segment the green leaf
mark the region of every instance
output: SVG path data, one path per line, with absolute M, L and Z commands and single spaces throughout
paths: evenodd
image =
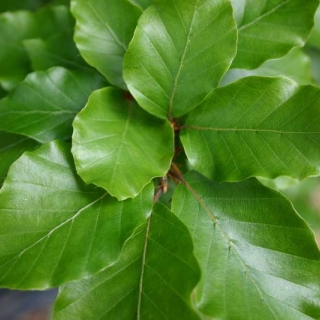
M 97 74 L 90 72 L 70 71 L 61 67 L 57 67 L 44 71 L 40 71 L 29 74 L 25 80 L 21 83 L 5 98 L 0 101 L 0 116 L 2 121 L 0 123 L 0 129 L 9 132 L 25 135 L 43 143 L 60 138 L 64 139 L 70 137 L 72 132 L 72 121 L 80 109 L 84 107 L 91 92 L 95 89 L 101 87 L 102 78 Z
M 9 168 L 11 164 L 21 156 L 23 152 L 35 149 L 38 145 L 38 143 L 32 140 L 25 137 L 4 132 L 0 131 L 0 187 L 3 182 Z
M 12 11 L 21 10 L 34 10 L 39 9 L 37 8 L 41 6 L 47 1 L 45 0 L 20 0 L 16 1 L 10 0 L 1 0 L 0 5 L 0 12 Z
M 286 78 L 271 78 L 249 77 L 227 86 L 214 90 L 201 106 L 191 113 L 181 134 L 181 139 L 188 158 L 195 169 L 207 177 L 217 181 L 237 181 L 245 179 L 251 176 L 259 176 L 269 178 L 273 178 L 284 175 L 300 179 L 320 174 L 320 116 L 320 89 L 312 86 L 301 86 Z
M 308 45 L 316 47 L 320 50 L 320 6 L 319 6 L 317 11 L 316 12 L 314 19 L 315 24 L 311 32 L 307 42 Z
M 128 0 L 128 1 L 142 9 L 145 9 L 152 4 L 153 0 Z
M 242 78 L 255 75 L 260 76 L 285 76 L 290 78 L 302 85 L 310 84 L 314 84 L 315 80 L 312 74 L 311 61 L 308 55 L 300 48 L 296 48 L 291 50 L 287 55 L 280 59 L 267 61 L 262 65 L 258 68 L 253 70 L 239 69 L 230 69 L 225 75 L 220 82 L 220 86 L 224 86 Z
M 15 87 L 31 70 L 30 63 L 26 52 L 23 46 L 22 41 L 26 39 L 37 38 L 46 38 L 55 33 L 63 30 L 73 28 L 74 22 L 68 8 L 61 6 L 56 7 L 42 9 L 35 13 L 25 11 L 7 12 L 0 15 L 0 48 L 0 83 L 4 89 L 9 90 Z
M 155 177 L 165 176 L 169 169 L 173 153 L 173 130 L 169 122 L 157 119 L 142 110 L 130 97 L 126 98 L 124 93 L 120 90 L 110 87 L 96 91 L 90 96 L 88 104 L 76 117 L 74 123 L 73 145 L 72 152 L 74 156 L 78 173 L 86 183 L 93 183 L 104 188 L 112 195 L 121 200 L 135 196 L 140 193 L 141 189 Z
M 310 48 L 306 48 L 306 51 L 309 56 L 311 60 L 312 70 L 314 76 L 319 86 L 320 84 L 320 49 L 309 47 Z
M 264 61 L 282 57 L 294 47 L 299 46 L 303 46 L 313 26 L 313 19 L 316 9 L 319 4 L 319 0 L 308 0 L 306 1 L 296 0 L 232 0 L 231 1 L 235 9 L 235 15 L 238 26 L 238 30 L 239 38 L 237 55 L 231 67 L 236 68 L 253 69 L 261 65 Z
M 239 183 L 218 183 L 210 181 L 193 171 L 186 179 L 185 185 L 179 186 L 173 200 L 173 210 L 191 232 L 195 249 L 195 255 L 199 261 L 202 272 L 201 282 L 196 290 L 199 310 L 210 317 L 241 320 L 254 319 L 264 320 L 279 319 L 318 319 L 320 315 L 320 253 L 315 241 L 314 235 L 308 226 L 294 210 L 290 202 L 277 192 L 267 188 L 254 179 Z
M 78 50 L 73 40 L 73 30 L 67 30 L 60 33 L 55 34 L 48 38 L 44 40 L 40 38 L 36 39 L 31 39 L 23 41 L 23 44 L 26 49 L 33 68 L 35 70 L 45 70 L 55 66 L 61 66 L 70 69 L 88 69 L 87 65 L 80 55 Z
M 124 58 L 124 78 L 130 91 L 143 109 L 161 118 L 169 118 L 182 116 L 198 105 L 213 86 L 217 86 L 221 78 L 229 67 L 236 52 L 237 31 L 230 2 L 226 0 L 194 0 L 190 1 L 178 0 L 173 2 L 168 0 L 156 0 L 154 5 L 145 10 L 140 19 L 132 41 Z
M 87 62 L 101 72 L 111 84 L 127 89 L 122 77 L 122 64 L 124 54 L 131 39 L 139 17 L 141 13 L 141 9 L 126 0 L 97 0 L 93 1 L 83 0 L 71 0 L 71 9 L 72 13 L 76 19 L 75 40 L 80 53 Z
M 148 225 L 141 228 L 125 244 L 119 262 L 89 279 L 63 286 L 59 293 L 55 308 L 54 320 L 73 319 L 84 319 L 88 320 L 105 319 L 181 319 L 186 320 L 198 318 L 190 306 L 190 296 L 192 290 L 199 280 L 199 269 L 192 252 L 193 247 L 190 235 L 186 228 L 170 211 L 160 204 L 156 204 Z
M 123 202 L 119 202 L 99 188 L 85 185 L 76 174 L 68 144 L 60 142 L 52 142 L 31 153 L 26 153 L 12 165 L 7 178 L 0 192 L 0 285 L 4 287 L 24 289 L 41 289 L 57 286 L 69 281 L 88 277 L 117 260 L 124 242 L 133 232 L 151 214 L 153 197 L 153 187 L 150 183 L 136 199 Z

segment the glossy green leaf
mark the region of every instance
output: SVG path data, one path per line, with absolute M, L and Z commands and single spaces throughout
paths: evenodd
M 54 140 L 60 138 L 69 138 L 72 133 L 72 122 L 76 114 L 84 107 L 91 92 L 95 89 L 101 87 L 102 78 L 97 74 L 90 72 L 70 71 L 63 68 L 57 67 L 44 71 L 40 71 L 29 74 L 25 80 L 21 83 L 5 98 L 0 101 L 0 129 L 8 132 L 26 135 L 42 143 Z
M 26 137 L 18 135 L 7 133 L 0 130 L 0 187 L 3 182 L 9 168 L 11 164 L 21 156 L 23 152 L 35 149 L 38 145 L 38 143 Z
M 75 319 L 83 320 L 112 319 L 170 319 L 174 320 L 181 319 L 186 320 L 198 318 L 190 306 L 190 298 L 191 292 L 199 279 L 199 273 L 198 266 L 192 252 L 193 248 L 190 235 L 185 226 L 164 206 L 157 204 L 147 226 L 140 228 L 133 237 L 128 240 L 124 246 L 120 259 L 117 263 L 89 279 L 63 286 L 59 294 L 55 307 L 54 320 Z
M 258 176 L 272 178 L 284 175 L 300 179 L 313 175 L 319 175 L 320 169 L 320 89 L 312 86 L 301 86 L 286 78 L 271 78 L 249 77 L 240 80 L 228 86 L 214 90 L 201 106 L 189 115 L 186 125 L 182 131 L 181 138 L 188 158 L 195 169 L 207 177 L 219 181 L 236 181 L 245 179 L 251 176 Z
M 178 0 L 173 2 L 168 0 L 156 0 L 152 6 L 145 10 L 140 19 L 132 41 L 124 58 L 124 78 L 130 91 L 142 108 L 161 118 L 169 118 L 182 116 L 198 105 L 213 86 L 217 86 L 221 78 L 228 68 L 236 52 L 236 42 L 237 38 L 236 27 L 230 3 L 226 0 L 194 0 L 190 1 Z
M 87 62 L 101 72 L 111 84 L 118 86 L 125 89 L 126 87 L 122 77 L 122 64 L 124 54 L 131 39 L 139 17 L 141 13 L 141 9 L 126 0 L 98 0 L 94 1 L 82 0 L 71 0 L 71 9 L 72 13 L 76 19 L 75 40 L 80 53 Z
M 80 55 L 80 54 L 73 40 L 73 35 L 74 31 L 70 29 L 53 35 L 47 39 L 31 39 L 23 41 L 23 44 L 27 51 L 30 60 L 32 65 L 33 70 L 45 70 L 55 66 L 61 66 L 70 69 L 88 69 L 87 65 Z
M 11 89 L 24 79 L 27 74 L 31 71 L 31 68 L 28 56 L 23 46 L 22 41 L 26 39 L 37 38 L 46 38 L 56 32 L 72 28 L 74 21 L 67 7 L 59 6 L 58 7 L 46 8 L 42 9 L 35 13 L 32 13 L 27 11 L 7 12 L 0 15 L 0 65 L 0 84 L 7 90 Z
M 126 96 L 121 90 L 109 87 L 95 92 L 91 95 L 88 104 L 76 117 L 74 123 L 73 146 L 72 150 L 75 160 L 77 171 L 84 181 L 88 183 L 93 183 L 104 188 L 112 195 L 121 200 L 135 196 L 140 193 L 141 189 L 155 177 L 165 176 L 169 169 L 173 153 L 173 130 L 168 120 L 160 120 L 150 115 L 140 108 L 131 98 Z
M 137 6 L 141 8 L 141 9 L 145 9 L 152 4 L 153 0 L 128 0 L 128 1 Z
M 310 84 L 314 84 L 315 80 L 312 74 L 311 61 L 308 55 L 300 48 L 296 48 L 291 50 L 287 55 L 280 59 L 266 61 L 265 63 L 258 68 L 253 70 L 241 69 L 230 69 L 225 75 L 220 82 L 220 86 L 224 86 L 242 78 L 255 75 L 260 76 L 284 76 L 288 77 L 293 80 L 302 85 Z
M 296 319 L 303 320 L 320 318 L 320 254 L 312 232 L 304 221 L 294 210 L 290 202 L 277 192 L 267 188 L 254 179 L 239 183 L 218 183 L 210 181 L 195 172 L 187 176 L 185 185 L 179 186 L 173 200 L 173 210 L 191 232 L 195 248 L 194 252 L 199 261 L 202 272 L 201 282 L 196 290 L 197 296 L 197 305 L 204 314 L 219 319 L 235 319 L 239 320 L 256 319 L 262 320 L 281 319 Z
M 265 61 L 271 59 L 279 58 L 283 56 L 296 46 L 303 46 L 313 26 L 313 17 L 320 0 L 232 0 L 231 1 L 235 9 L 235 16 L 238 26 L 238 31 L 239 35 L 237 56 L 233 62 L 232 67 L 237 68 L 252 69 L 256 68 Z
M 24 289 L 41 289 L 57 286 L 68 281 L 88 277 L 117 260 L 123 244 L 138 226 L 145 222 L 152 209 L 153 187 L 150 183 L 137 198 L 123 202 L 119 202 L 99 188 L 85 185 L 76 174 L 68 144 L 57 142 L 53 142 L 44 146 L 33 152 L 26 153 L 11 166 L 8 176 L 0 192 L 0 285 L 4 287 Z
M 307 44 L 311 46 L 317 47 L 320 51 L 320 6 L 319 6 L 314 18 L 314 23 L 315 23 L 313 28 L 308 39 L 308 40 Z

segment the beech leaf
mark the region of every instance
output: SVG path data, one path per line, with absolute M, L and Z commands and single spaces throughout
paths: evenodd
M 88 104 L 77 116 L 74 122 L 73 145 L 72 152 L 74 156 L 78 173 L 86 183 L 93 183 L 104 188 L 112 195 L 121 200 L 138 195 L 142 188 L 154 178 L 165 176 L 169 169 L 173 153 L 173 130 L 168 120 L 160 120 L 150 115 L 139 107 L 131 98 L 126 96 L 121 90 L 109 87 L 94 92 L 90 97 Z
M 238 183 L 218 183 L 208 180 L 196 172 L 191 172 L 184 183 L 177 188 L 173 200 L 172 210 L 188 228 L 192 236 L 195 248 L 194 253 L 199 262 L 202 273 L 201 281 L 196 289 L 197 297 L 197 307 L 207 316 L 222 319 L 257 319 L 261 320 L 294 319 L 318 319 L 320 315 L 320 254 L 313 233 L 304 221 L 294 210 L 290 202 L 279 193 L 265 187 L 254 178 Z
M 189 114 L 186 124 L 180 135 L 188 158 L 195 169 L 207 177 L 217 181 L 236 181 L 243 180 L 251 176 L 258 176 L 268 178 L 275 178 L 281 175 L 299 179 L 320 174 L 320 89 L 313 86 L 301 86 L 289 79 L 278 77 L 273 78 L 249 77 L 240 80 L 226 87 L 215 89 L 195 111 Z
M 213 86 L 217 86 L 223 74 L 227 71 L 236 52 L 237 31 L 230 2 L 226 0 L 194 0 L 190 1 L 178 0 L 173 2 L 168 0 L 158 0 L 143 12 L 134 35 L 124 59 L 124 78 L 130 91 L 142 108 L 160 118 L 174 118 L 184 115 L 197 106 Z
M 57 286 L 69 281 L 85 278 L 99 271 L 117 260 L 123 244 L 131 235 L 136 228 L 143 223 L 151 213 L 153 200 L 153 187 L 151 183 L 133 200 L 119 202 L 104 191 L 91 185 L 86 185 L 76 174 L 68 144 L 60 142 L 51 142 L 32 152 L 27 152 L 12 165 L 0 193 L 0 285 L 3 287 L 21 289 L 43 289 Z
M 0 129 L 8 132 L 25 135 L 42 143 L 48 142 L 57 139 L 62 139 L 69 138 L 72 133 L 72 122 L 77 113 L 84 107 L 92 90 L 100 88 L 103 80 L 101 76 L 93 72 L 75 71 L 70 71 L 61 67 L 55 67 L 48 70 L 32 73 L 11 92 L 5 98 L 0 101 Z
M 199 319 L 191 307 L 190 298 L 191 292 L 199 279 L 199 269 L 192 252 L 192 244 L 190 234 L 184 225 L 163 205 L 156 204 L 151 217 L 146 225 L 140 228 L 125 244 L 119 260 L 115 264 L 89 279 L 65 285 L 60 291 L 55 307 L 54 320 L 73 319 L 84 319 L 88 320 L 105 319 L 173 319 L 194 320 Z

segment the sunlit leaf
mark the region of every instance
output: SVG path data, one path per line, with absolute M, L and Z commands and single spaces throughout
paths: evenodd
M 142 9 L 145 9 L 152 4 L 153 0 L 127 0 L 130 2 L 134 4 L 135 5 L 136 5 Z
M 208 177 L 218 181 L 237 181 L 253 176 L 272 178 L 283 175 L 301 179 L 320 174 L 320 89 L 312 86 L 301 86 L 286 78 L 274 78 L 250 77 L 240 80 L 228 86 L 216 89 L 211 94 L 195 111 L 190 114 L 180 136 L 189 160 L 196 170 Z
M 109 87 L 95 92 L 90 96 L 88 104 L 77 116 L 74 122 L 73 147 L 72 151 L 74 155 L 78 174 L 88 183 L 93 183 L 104 188 L 112 195 L 122 200 L 127 198 L 136 196 L 147 183 L 154 177 L 165 176 L 169 169 L 171 160 L 173 156 L 173 130 L 168 120 L 160 120 L 150 115 L 140 108 L 130 97 L 126 97 L 121 90 Z
M 145 10 L 140 19 L 132 41 L 125 56 L 124 65 L 124 77 L 130 91 L 142 108 L 161 118 L 169 118 L 182 116 L 195 107 L 213 87 L 217 86 L 221 78 L 228 68 L 235 54 L 237 35 L 230 2 L 226 0 L 198 0 L 187 1 L 181 0 L 171 1 L 159 0 L 154 1 L 154 5 Z
M 239 183 L 218 183 L 210 181 L 193 171 L 186 178 L 185 185 L 179 186 L 173 200 L 173 210 L 191 232 L 195 248 L 194 252 L 199 261 L 202 272 L 201 282 L 196 290 L 198 309 L 208 316 L 221 319 L 257 319 L 261 320 L 282 319 L 318 319 L 320 315 L 320 254 L 311 230 L 293 208 L 290 202 L 277 192 L 267 188 L 254 179 Z
M 124 246 L 120 259 L 116 264 L 89 279 L 64 286 L 60 291 L 55 308 L 54 320 L 73 319 L 84 319 L 88 320 L 105 319 L 181 319 L 185 320 L 198 319 L 190 304 L 190 298 L 191 292 L 199 279 L 199 273 L 198 266 L 192 253 L 192 244 L 190 235 L 184 225 L 167 209 L 161 205 L 157 204 L 147 225 L 137 231 L 133 237 L 128 240 Z
M 153 197 L 153 184 L 148 185 L 139 196 L 132 200 L 119 202 L 104 191 L 91 185 L 85 185 L 75 172 L 69 145 L 61 142 L 52 142 L 32 152 L 26 153 L 12 165 L 7 178 L 0 192 L 0 285 L 4 287 L 24 289 L 42 289 L 56 286 L 69 281 L 88 277 L 117 260 L 123 244 L 136 228 L 144 222 L 151 212 Z

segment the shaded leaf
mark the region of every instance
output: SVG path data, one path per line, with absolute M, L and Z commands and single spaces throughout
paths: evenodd
M 232 0 L 231 1 L 235 9 L 235 16 L 238 26 L 238 33 L 239 35 L 237 55 L 233 62 L 232 67 L 237 68 L 252 69 L 256 68 L 265 61 L 271 59 L 279 58 L 283 56 L 296 46 L 303 46 L 313 26 L 313 19 L 316 9 L 319 4 L 319 0 L 309 0 L 307 1 L 295 0 Z
M 0 15 L 0 48 L 0 84 L 7 90 L 14 88 L 31 70 L 31 68 L 28 56 L 23 46 L 22 41 L 26 39 L 37 38 L 46 38 L 55 33 L 66 29 L 73 28 L 74 22 L 68 8 L 61 6 L 56 7 L 42 9 L 37 12 L 33 13 L 27 11 L 7 12 Z
M 311 60 L 313 74 L 317 81 L 318 85 L 320 85 L 320 49 L 315 48 L 311 47 L 309 47 L 305 49 Z
M 36 39 L 31 39 L 23 41 L 23 44 L 27 51 L 30 60 L 32 65 L 33 70 L 45 70 L 55 66 L 60 66 L 65 67 L 69 69 L 88 69 L 87 65 L 80 55 L 80 54 L 74 43 L 73 38 L 73 30 L 67 30 L 60 33 L 55 34 L 45 40 L 40 38 Z
M 171 160 L 173 156 L 173 130 L 169 122 L 157 119 L 142 110 L 130 97 L 126 99 L 122 91 L 114 88 L 108 87 L 95 92 L 91 95 L 88 104 L 77 116 L 74 122 L 73 146 L 72 150 L 75 160 L 77 171 L 86 183 L 93 183 L 104 188 L 112 195 L 120 200 L 136 196 L 146 184 L 156 177 L 165 176 L 169 169 Z
M 314 84 L 315 80 L 312 74 L 311 61 L 308 55 L 300 48 L 296 48 L 291 50 L 287 55 L 280 59 L 266 61 L 265 63 L 258 68 L 253 70 L 241 69 L 230 69 L 225 75 L 220 82 L 220 86 L 224 86 L 242 78 L 255 75 L 262 76 L 284 76 L 288 77 L 292 79 L 298 83 L 303 85 L 310 84 Z
M 105 319 L 182 319 L 186 320 L 198 318 L 190 306 L 190 298 L 191 292 L 199 279 L 199 273 L 198 266 L 192 253 L 192 243 L 190 235 L 185 227 L 170 211 L 157 203 L 147 225 L 138 229 L 134 236 L 128 240 L 124 246 L 120 259 L 117 263 L 89 279 L 63 286 L 59 294 L 55 307 L 54 320 L 71 319 L 84 319 L 88 320 Z
M 46 0 L 20 0 L 16 1 L 10 0 L 1 0 L 0 5 L 0 12 L 12 11 L 21 10 L 35 10 L 39 8 L 41 6 L 46 3 Z
M 195 249 L 195 255 L 198 259 L 202 272 L 202 278 L 197 290 L 197 305 L 204 314 L 221 319 L 236 319 L 240 320 L 255 319 L 263 320 L 280 319 L 318 319 L 320 315 L 320 254 L 314 239 L 314 235 L 307 225 L 294 210 L 290 202 L 277 192 L 267 188 L 254 179 L 239 183 L 218 183 L 207 180 L 196 172 L 192 172 L 186 178 L 185 184 L 178 187 L 173 200 L 173 210 L 191 232 Z
M 76 174 L 68 144 L 60 142 L 52 142 L 31 153 L 26 153 L 12 165 L 7 178 L 0 192 L 0 285 L 4 287 L 24 289 L 41 289 L 58 286 L 66 282 L 90 276 L 115 261 L 120 253 L 122 245 L 135 229 L 144 222 L 151 212 L 153 197 L 153 186 L 149 184 L 136 199 L 123 202 L 119 202 L 107 194 L 101 189 L 86 185 L 81 180 Z
M 18 135 L 8 133 L 0 131 L 0 187 L 3 182 L 9 168 L 11 164 L 21 156 L 23 152 L 35 149 L 38 145 L 38 143 L 26 137 Z
M 130 91 L 143 109 L 161 118 L 179 117 L 187 113 L 197 105 L 213 87 L 217 86 L 221 78 L 228 68 L 236 52 L 237 33 L 230 3 L 226 0 L 195 0 L 189 1 L 177 0 L 173 2 L 166 0 L 156 0 L 153 5 L 144 11 L 138 24 L 135 34 L 124 59 L 124 78 Z
M 123 56 L 131 39 L 139 17 L 141 13 L 141 9 L 126 0 L 98 0 L 94 1 L 80 0 L 71 0 L 71 9 L 72 13 L 76 19 L 75 40 L 77 46 L 84 59 L 104 75 L 110 83 L 125 89 L 126 87 L 122 77 L 122 68 Z
M 25 135 L 43 143 L 60 138 L 67 138 L 71 136 L 72 130 L 71 124 L 76 114 L 84 107 L 91 92 L 95 89 L 101 87 L 102 79 L 99 75 L 91 72 L 70 71 L 60 67 L 56 67 L 45 71 L 39 71 L 28 75 L 26 79 L 22 82 L 5 98 L 0 101 L 0 129 L 9 132 Z
M 272 178 L 283 175 L 301 179 L 320 173 L 320 115 L 320 89 L 312 86 L 301 86 L 286 78 L 271 78 L 249 77 L 225 87 L 214 90 L 201 106 L 189 115 L 186 127 L 182 131 L 181 138 L 187 155 L 194 168 L 209 178 L 219 181 L 237 181 L 253 176 Z

